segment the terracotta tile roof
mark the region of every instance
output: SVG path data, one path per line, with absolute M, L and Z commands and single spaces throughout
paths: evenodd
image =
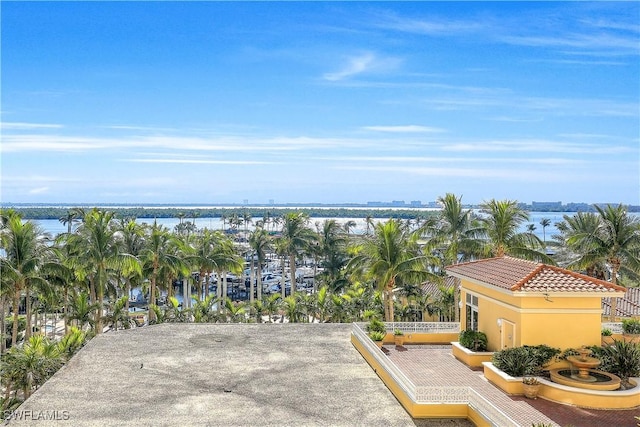
M 495 286 L 504 289 L 514 291 L 543 292 L 591 292 L 606 293 L 626 290 L 624 288 L 608 282 L 557 267 L 506 256 L 504 257 L 484 259 L 450 266 L 446 268 L 447 272 L 457 277 L 461 277 Z
M 437 283 L 428 281 L 423 283 L 421 287 L 423 291 L 426 295 L 431 295 L 432 299 L 437 299 L 441 296 L 440 285 Z M 442 285 L 445 289 L 449 289 L 456 286 L 457 278 L 448 275 L 445 279 L 444 284 Z
M 618 298 L 617 303 L 616 317 L 640 317 L 640 288 L 627 288 L 624 297 Z M 603 316 L 610 316 L 611 310 L 611 298 L 607 297 L 602 299 Z

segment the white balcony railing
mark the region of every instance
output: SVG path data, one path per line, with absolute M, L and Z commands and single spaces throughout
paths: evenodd
M 417 386 L 393 363 L 389 359 L 373 342 L 364 331 L 364 324 L 353 323 L 352 334 L 381 367 L 406 394 L 414 402 L 420 404 L 467 404 L 494 426 L 516 427 L 519 425 L 502 411 L 470 387 L 462 386 L 447 387 L 443 386 Z M 390 326 L 401 329 L 405 332 L 423 332 L 432 333 L 437 330 L 448 332 L 456 332 L 455 327 L 459 332 L 459 323 L 449 323 L 450 327 L 438 328 L 431 327 L 438 322 L 426 322 L 415 328 L 409 328 L 410 323 L 396 322 L 386 324 L 388 331 Z

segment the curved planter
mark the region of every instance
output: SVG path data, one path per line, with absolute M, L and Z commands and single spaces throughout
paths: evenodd
M 552 382 L 544 378 L 537 377 L 541 385 L 537 396 L 547 400 L 592 409 L 632 409 L 640 406 L 640 387 L 638 378 L 629 379 L 631 383 L 635 385 L 634 389 L 622 391 L 612 391 L 594 390 L 572 387 Z M 522 378 L 509 376 L 495 367 L 491 362 L 485 362 L 484 367 L 484 376 L 491 382 L 508 394 L 515 395 L 524 395 Z

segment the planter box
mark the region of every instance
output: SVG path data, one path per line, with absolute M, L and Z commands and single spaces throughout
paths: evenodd
M 482 367 L 484 362 L 491 362 L 494 352 L 474 352 L 464 347 L 458 342 L 451 342 L 452 348 L 452 354 L 459 360 L 463 363 L 470 367 Z
M 624 341 L 632 343 L 640 343 L 640 334 L 628 334 L 624 333 L 623 336 Z
M 484 362 L 483 365 L 485 378 L 508 394 L 513 395 L 520 395 L 524 394 L 524 385 L 522 381 L 522 377 L 513 377 L 496 368 L 491 362 Z

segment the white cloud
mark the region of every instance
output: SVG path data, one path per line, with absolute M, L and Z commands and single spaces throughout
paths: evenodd
M 367 126 L 362 128 L 365 130 L 381 132 L 402 133 L 437 133 L 446 132 L 446 130 L 439 128 L 433 127 L 429 127 L 417 125 L 401 125 L 397 126 Z
M 63 126 L 59 124 L 47 124 L 37 123 L 15 122 L 0 122 L 0 128 L 10 130 L 15 130 L 38 129 L 43 129 L 62 128 Z
M 399 65 L 401 60 L 397 58 L 387 57 L 382 57 L 370 52 L 348 58 L 345 64 L 337 72 L 325 73 L 322 79 L 333 82 L 341 81 L 360 74 L 372 72 L 387 72 L 396 69 Z
M 32 189 L 27 193 L 31 194 L 42 194 L 48 192 L 49 188 L 49 187 L 44 186 L 46 187 L 41 187 Z
M 125 162 L 144 163 L 163 163 L 186 164 L 210 164 L 233 165 L 247 165 L 270 164 L 275 164 L 272 162 L 261 161 L 239 160 L 236 161 L 232 160 L 218 160 L 196 159 L 122 159 L 120 160 Z
M 371 53 L 366 53 L 366 54 L 350 58 L 347 63 L 340 71 L 332 73 L 327 73 L 323 76 L 325 80 L 334 81 L 338 81 L 366 71 L 371 67 L 376 57 Z

